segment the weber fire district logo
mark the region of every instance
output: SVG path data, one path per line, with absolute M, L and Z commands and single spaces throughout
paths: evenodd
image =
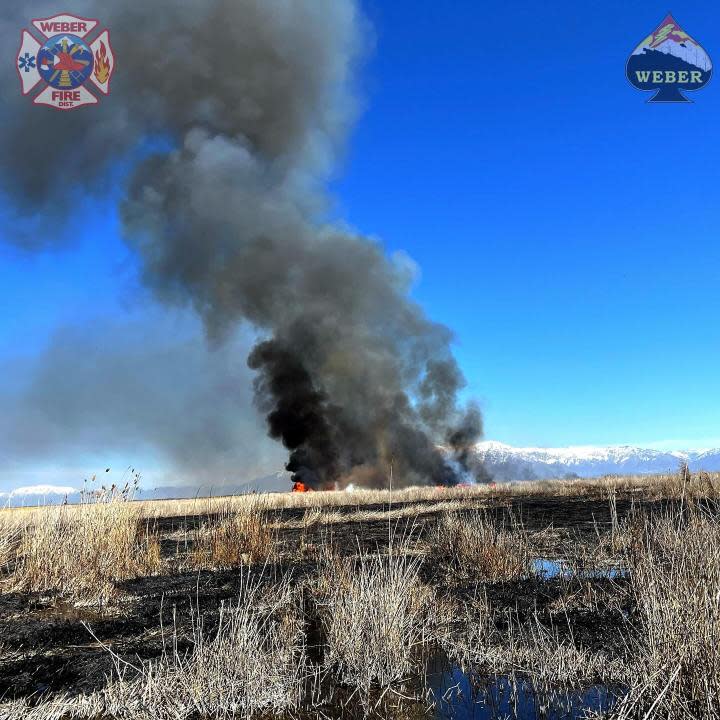
M 97 33 L 98 21 L 67 14 L 63 14 L 48 18 L 32 20 L 33 31 L 21 30 L 21 45 L 16 58 L 16 67 L 20 80 L 23 95 L 35 94 L 33 104 L 50 106 L 60 110 L 69 110 L 98 103 L 97 90 L 104 95 L 109 95 L 111 79 L 115 68 L 115 59 L 110 42 L 109 30 L 105 29 Z
M 626 64 L 626 75 L 631 84 L 639 90 L 656 92 L 648 102 L 690 102 L 681 91 L 694 91 L 702 88 L 710 81 L 712 73 L 712 63 L 705 49 L 681 28 L 669 13 L 659 26 L 634 49 Z

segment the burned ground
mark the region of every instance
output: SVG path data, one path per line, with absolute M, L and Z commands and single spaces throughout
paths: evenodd
M 222 605 L 240 596 L 242 587 L 236 569 L 204 571 L 178 569 L 192 549 L 192 533 L 205 523 L 218 519 L 210 515 L 163 516 L 151 522 L 152 531 L 159 536 L 166 573 L 117 582 L 113 600 L 105 607 L 81 607 L 50 592 L 6 592 L 0 595 L 0 635 L 3 644 L 0 659 L 0 695 L 6 698 L 29 698 L 51 693 L 87 693 L 102 687 L 114 666 L 105 645 L 130 662 L 160 656 L 164 648 L 161 627 L 167 628 L 189 616 L 191 607 L 199 608 L 205 617 L 206 629 L 210 632 Z M 441 500 L 416 503 L 382 503 L 337 508 L 344 519 L 331 524 L 303 523 L 307 511 L 301 507 L 273 510 L 266 520 L 274 526 L 279 555 L 259 570 L 269 582 L 283 573 L 291 573 L 294 583 L 311 585 L 317 566 L 317 549 L 327 545 L 346 555 L 387 551 L 390 523 L 382 517 L 389 511 L 412 507 L 412 516 L 390 521 L 392 532 L 411 535 L 417 544 L 425 544 L 422 578 L 452 600 L 462 601 L 478 591 L 478 579 L 451 577 L 432 545 Z M 624 619 L 622 606 L 600 613 L 582 606 L 580 595 L 623 595 L 624 578 L 566 579 L 531 577 L 483 582 L 482 587 L 496 613 L 498 630 L 511 619 L 522 624 L 532 613 L 549 626 L 560 628 L 584 647 L 614 651 Z M 501 526 L 521 527 L 533 540 L 536 555 L 563 559 L 577 543 L 591 545 L 610 525 L 612 517 L 607 499 L 535 497 L 489 499 L 477 511 Z M 319 624 L 309 600 L 305 609 L 309 645 L 318 638 Z M 638 502 L 629 498 L 616 501 L 618 517 L 625 517 Z M 562 597 L 578 595 L 576 607 L 558 609 Z M 377 520 L 357 519 L 358 511 L 377 515 Z
M 208 500 L 189 503 L 101 503 L 94 507 L 38 510 L 15 516 L 13 551 L 5 557 L 0 600 L 0 717 L 70 718 L 75 717 L 235 717 L 227 708 L 226 688 L 211 687 L 197 692 L 221 695 L 211 711 L 187 697 L 174 709 L 164 707 L 150 676 L 157 673 L 182 694 L 199 653 L 208 653 L 219 676 L 236 661 L 215 657 L 212 642 L 227 643 L 227 617 L 240 610 L 264 618 L 259 625 L 272 641 L 258 637 L 258 660 L 291 664 L 275 695 L 244 699 L 243 717 L 475 717 L 475 709 L 460 711 L 458 695 L 478 697 L 486 717 L 535 718 L 554 706 L 557 718 L 574 718 L 591 711 L 619 718 L 642 717 L 651 701 L 646 694 L 668 673 L 651 646 L 686 647 L 676 640 L 675 604 L 663 587 L 687 594 L 686 611 L 697 615 L 693 653 L 712 663 L 716 624 L 706 625 L 720 580 L 716 494 L 707 492 L 707 477 L 663 492 L 627 482 L 532 487 L 388 493 L 335 493 Z M 44 568 L 33 555 L 44 536 L 47 543 L 83 537 L 98 550 L 97 588 L 75 576 L 87 568 L 58 555 L 61 567 Z M 76 524 L 117 528 L 121 540 L 131 527 L 135 538 L 126 548 L 131 557 L 116 567 L 101 566 L 108 550 L 95 535 L 77 535 Z M 664 708 L 690 708 L 699 717 L 697 693 L 713 694 L 689 671 L 671 676 L 701 687 L 689 701 L 682 683 L 663 696 Z M 701 576 L 709 590 L 698 600 L 693 589 Z M 695 554 L 709 557 L 705 565 L 692 565 Z M 141 694 L 148 706 L 129 707 Z M 518 701 L 512 710 L 506 703 L 507 692 Z

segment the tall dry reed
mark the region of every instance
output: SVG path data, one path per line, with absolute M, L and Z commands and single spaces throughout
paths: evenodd
M 226 504 L 220 507 L 216 514 L 200 526 L 193 536 L 193 548 L 189 559 L 192 566 L 201 569 L 229 569 L 267 561 L 272 558 L 275 547 L 275 539 L 268 520 L 264 501 L 257 495 L 243 505 Z
M 35 515 L 23 529 L 19 544 L 17 565 L 14 575 L 14 583 L 17 589 L 28 591 L 53 591 L 78 601 L 105 602 L 110 598 L 116 581 L 155 572 L 160 564 L 159 541 L 140 520 L 137 508 L 122 498 L 111 497 L 98 501 L 86 502 L 79 506 L 60 506 Z
M 498 523 L 483 514 L 466 512 L 444 513 L 438 521 L 432 551 L 439 558 L 461 573 L 485 580 L 506 580 L 518 578 L 528 574 L 531 569 L 531 553 L 524 530 L 517 526 L 506 529 L 499 527 Z
M 325 566 L 325 577 L 320 580 L 330 590 L 322 609 L 322 620 L 327 642 L 325 663 L 342 682 L 358 688 L 365 700 L 372 688 L 386 688 L 408 677 L 419 668 L 420 651 L 431 639 L 436 620 L 433 612 L 437 604 L 433 590 L 420 580 L 420 558 L 406 555 L 407 540 L 403 540 L 405 551 L 393 546 L 389 555 L 362 553 L 351 561 L 336 558 Z
M 691 505 L 676 514 L 649 515 L 639 520 L 628 558 L 638 616 L 637 651 L 638 659 L 636 677 L 632 690 L 615 715 L 620 718 L 671 718 L 680 720 L 716 720 L 720 717 L 720 519 Z
M 22 526 L 18 521 L 10 520 L 4 522 L 0 522 L 0 573 L 4 572 L 13 558 L 15 557 L 21 533 Z

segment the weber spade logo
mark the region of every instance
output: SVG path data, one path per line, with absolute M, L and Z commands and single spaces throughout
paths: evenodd
M 705 49 L 681 28 L 669 13 L 659 26 L 634 49 L 626 64 L 626 75 L 631 84 L 639 90 L 656 92 L 647 102 L 690 102 L 681 91 L 694 91 L 702 88 L 710 81 L 712 73 L 712 63 Z

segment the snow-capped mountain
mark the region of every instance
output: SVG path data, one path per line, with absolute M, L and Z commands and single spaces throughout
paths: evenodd
M 522 480 L 560 478 L 568 476 L 591 477 L 609 474 L 638 474 L 674 472 L 682 461 L 687 462 L 691 470 L 720 471 L 720 449 L 689 451 L 662 451 L 632 446 L 579 446 L 560 448 L 516 448 L 496 441 L 480 442 L 476 447 L 476 451 L 489 473 L 497 480 Z
M 173 499 L 242 494 L 254 492 L 269 492 L 288 491 L 291 486 L 291 474 L 282 470 L 250 481 L 218 485 L 168 486 L 141 488 L 135 496 L 138 500 Z M 56 505 L 64 502 L 77 503 L 81 500 L 81 490 L 77 488 L 46 484 L 20 487 L 7 492 L 0 492 L 0 508 L 7 506 L 11 507 L 45 505 Z
M 29 505 L 34 505 L 57 504 L 62 502 L 67 498 L 68 502 L 76 501 L 79 497 L 79 491 L 75 488 L 67 486 L 59 486 L 47 484 L 41 484 L 39 485 L 25 486 L 16 488 L 8 492 L 0 492 L 0 508 L 4 505 L 16 506 Z

